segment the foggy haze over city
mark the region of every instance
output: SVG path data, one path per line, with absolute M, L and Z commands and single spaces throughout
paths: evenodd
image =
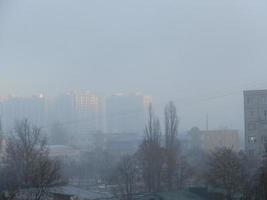
M 0 0 L 0 200 L 267 200 L 267 193 L 267 22 L 267 0 Z
M 0 63 L 1 67 L 0 82 L 1 95 L 14 94 L 22 96 L 43 93 L 47 96 L 51 96 L 75 90 L 88 90 L 104 96 L 119 92 L 126 92 L 131 93 L 140 92 L 151 95 L 158 107 L 162 107 L 167 101 L 172 100 L 176 103 L 181 121 L 180 128 L 184 130 L 196 125 L 204 128 L 207 113 L 210 117 L 210 126 L 214 128 L 225 127 L 243 129 L 243 121 L 242 90 L 246 89 L 263 88 L 267 85 L 265 69 L 266 59 L 264 55 L 266 48 L 265 36 L 267 32 L 266 17 L 266 2 L 262 0 L 213 1 L 209 0 L 197 1 L 188 0 L 174 1 L 170 0 L 166 1 L 124 1 L 120 0 L 110 1 L 53 1 L 49 0 L 45 1 L 18 0 L 8 1 L 1 0 L 0 5 Z

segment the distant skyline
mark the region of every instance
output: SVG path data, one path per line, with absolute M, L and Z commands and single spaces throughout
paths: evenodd
M 267 89 L 267 83 L 267 41 L 266 37 L 267 33 L 267 2 L 263 0 L 204 0 L 200 1 L 194 0 L 115 0 L 111 1 L 105 0 L 47 0 L 43 1 L 29 0 L 14 0 L 10 1 L 0 0 L 0 95 L 14 94 L 27 96 L 40 93 L 51 96 L 74 90 L 88 90 L 104 96 L 119 92 L 138 92 L 151 95 L 157 104 L 157 110 L 159 114 L 163 113 L 163 107 L 169 100 L 173 100 L 177 107 L 180 118 L 180 129 L 184 130 L 194 126 L 205 128 L 206 115 L 209 114 L 210 128 L 225 127 L 243 129 L 243 97 L 242 91 L 246 89 Z
M 194 108 L 194 104 L 201 105 L 209 104 L 212 105 L 215 103 L 218 105 L 221 105 L 225 103 L 226 98 L 230 98 L 231 99 L 234 97 L 239 98 L 239 92 L 233 91 L 231 93 L 225 94 L 221 93 L 220 95 L 218 92 L 217 96 L 211 96 L 203 98 L 198 98 L 194 97 L 190 98 L 168 100 L 170 101 L 174 101 L 177 106 L 178 110 L 179 118 L 180 122 L 180 126 L 179 130 L 183 132 L 183 131 L 187 131 L 192 128 L 192 127 L 197 126 L 203 130 L 206 130 L 207 120 L 208 118 L 208 124 L 210 129 L 222 129 L 226 128 L 233 129 L 238 129 L 243 132 L 242 128 L 231 126 L 233 124 L 215 126 L 211 124 L 213 120 L 214 120 L 212 116 L 207 113 L 203 117 L 204 121 L 201 122 L 204 124 L 196 124 L 191 126 L 190 124 L 187 128 L 184 123 L 184 116 L 180 108 L 186 108 L 189 106 L 193 106 Z M 50 96 L 42 93 L 37 93 L 29 95 L 24 95 L 22 96 L 14 94 L 12 95 L 0 95 L 0 100 L 5 101 L 9 99 L 10 98 L 24 98 L 39 97 L 47 99 L 49 101 L 54 99 L 61 95 L 65 94 L 79 91 L 80 94 L 84 92 L 84 93 L 89 92 L 89 91 L 75 90 L 77 91 L 68 91 L 64 93 L 56 94 L 54 96 Z M 152 99 L 153 107 L 155 111 L 157 116 L 161 119 L 162 123 L 164 123 L 163 114 L 164 108 L 164 104 L 151 96 L 150 96 Z M 99 93 L 90 91 L 91 94 L 95 94 L 104 99 L 108 98 L 113 95 L 116 94 L 131 95 L 135 94 L 139 94 L 141 93 L 135 92 L 137 93 L 116 93 L 104 95 L 99 95 Z M 209 109 L 216 109 L 214 106 L 214 108 L 210 106 Z M 191 125 L 194 122 L 190 121 Z M 165 124 L 162 124 L 162 129 L 164 125 Z M 143 95 L 149 95 L 147 94 L 141 94 Z M 228 114 L 231 114 L 230 110 Z M 210 102 L 214 103 L 210 104 Z M 224 104 L 222 107 L 223 108 Z

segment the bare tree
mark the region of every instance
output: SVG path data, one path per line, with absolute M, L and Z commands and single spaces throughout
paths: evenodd
M 230 148 L 220 148 L 210 154 L 208 160 L 208 167 L 206 176 L 208 183 L 216 187 L 218 187 L 224 190 L 225 194 L 225 198 L 228 200 L 232 200 L 237 192 L 238 192 L 242 189 L 241 187 L 243 181 L 241 160 L 236 152 L 235 152 Z
M 243 165 L 250 169 L 245 171 L 248 172 L 245 174 L 247 178 L 245 179 L 246 181 L 244 185 L 243 192 L 243 199 L 246 200 L 255 200 L 253 199 L 262 200 L 266 200 L 267 198 L 267 145 L 265 142 L 265 154 L 260 158 L 262 159 L 256 159 L 254 158 L 253 160 L 249 159 Z
M 166 166 L 166 179 L 168 191 L 174 189 L 175 179 L 175 175 L 177 171 L 178 157 L 178 141 L 177 137 L 178 131 L 178 118 L 176 108 L 173 102 L 170 102 L 166 105 L 165 110 L 165 136 Z
M 184 189 L 186 186 L 188 179 L 190 179 L 191 178 L 193 174 L 193 170 L 192 168 L 187 161 L 186 157 L 184 156 L 180 156 L 177 164 L 176 177 L 176 183 L 177 189 Z
M 134 156 L 126 155 L 121 158 L 115 173 L 113 174 L 112 181 L 115 186 L 113 189 L 113 192 L 114 196 L 120 200 L 133 200 L 136 192 L 136 186 L 138 173 L 138 169 L 136 160 Z
M 264 143 L 265 152 L 262 159 L 261 167 L 259 168 L 259 172 L 257 174 L 257 182 L 256 189 L 257 187 L 256 197 L 260 200 L 267 199 L 267 143 Z
M 29 199 L 39 200 L 43 198 L 47 193 L 47 189 L 52 186 L 62 183 L 61 166 L 59 162 L 51 160 L 48 155 L 49 153 L 46 144 L 46 138 L 41 134 L 41 130 L 38 128 L 30 126 L 27 120 L 23 120 L 15 125 L 15 134 L 8 139 L 7 144 L 5 164 L 4 174 L 8 177 L 7 182 L 5 183 L 7 191 L 14 197 L 23 191 L 28 192 L 30 191 L 30 197 L 26 197 Z
M 256 173 L 255 183 L 256 183 L 252 189 L 251 193 L 253 194 L 250 196 L 255 198 L 253 199 L 262 200 L 266 200 L 267 198 L 267 165 L 266 160 L 261 167 L 259 169 L 257 175 Z M 250 199 L 252 199 L 251 197 Z
M 161 146 L 161 138 L 160 123 L 157 117 L 155 117 L 153 112 L 152 105 L 149 106 L 148 117 L 148 121 L 147 125 L 145 129 L 145 134 L 144 139 L 140 147 L 139 153 L 140 157 L 143 175 L 143 178 L 148 191 L 152 192 L 159 191 L 161 188 L 162 171 L 164 159 L 164 152 L 162 147 Z

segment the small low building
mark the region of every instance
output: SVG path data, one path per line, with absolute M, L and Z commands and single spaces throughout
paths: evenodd
M 241 145 L 240 136 L 238 130 L 227 129 L 223 129 L 221 130 L 214 130 L 200 131 L 202 132 L 203 142 L 203 146 L 204 150 L 211 151 L 217 148 L 228 147 L 226 148 L 231 148 L 235 151 L 240 151 L 241 149 Z
M 223 148 L 221 147 L 231 148 L 235 151 L 237 152 L 241 150 L 242 149 L 241 144 L 241 140 L 240 135 L 238 130 L 232 129 L 228 129 L 206 130 L 201 130 L 196 127 L 193 127 L 187 134 L 184 140 L 182 140 L 185 144 L 183 145 L 185 150 L 197 152 L 202 150 L 207 151 L 212 151 L 216 149 L 217 148 Z
M 188 188 L 190 189 L 178 190 L 180 191 L 165 192 L 146 194 L 141 194 L 135 197 L 137 198 L 134 199 L 139 200 L 216 200 L 223 200 L 225 199 L 223 193 L 217 191 L 213 191 L 209 190 L 206 188 Z
M 107 200 L 112 198 L 112 196 L 110 193 L 106 192 L 102 192 L 94 190 L 90 191 L 91 190 L 86 190 L 71 186 L 62 186 L 58 187 L 50 188 L 49 193 L 53 196 L 53 200 L 101 200 Z

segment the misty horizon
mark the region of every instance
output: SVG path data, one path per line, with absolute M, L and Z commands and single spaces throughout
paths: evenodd
M 264 22 L 267 6 L 265 1 L 261 0 L 251 1 L 245 0 L 229 1 L 216 1 L 206 0 L 199 2 L 185 0 L 179 1 L 127 1 L 116 0 L 111 2 L 101 1 L 79 1 L 74 4 L 70 1 L 43 1 L 39 2 L 28 0 L 22 1 L 2 1 L 0 3 L 0 70 L 5 73 L 0 73 L 0 95 L 15 94 L 19 96 L 29 96 L 36 93 L 42 93 L 53 96 L 62 93 L 75 90 L 87 90 L 98 93 L 103 96 L 118 92 L 139 92 L 152 95 L 159 106 L 159 110 L 170 100 L 174 101 L 177 107 L 181 122 L 181 129 L 184 130 L 194 126 L 205 127 L 205 117 L 209 115 L 211 128 L 226 127 L 244 130 L 242 90 L 253 89 L 263 89 L 267 87 L 265 68 L 266 62 L 265 56 L 267 27 Z
M 0 200 L 184 200 L 267 200 L 267 22 L 267 0 L 0 0 Z

